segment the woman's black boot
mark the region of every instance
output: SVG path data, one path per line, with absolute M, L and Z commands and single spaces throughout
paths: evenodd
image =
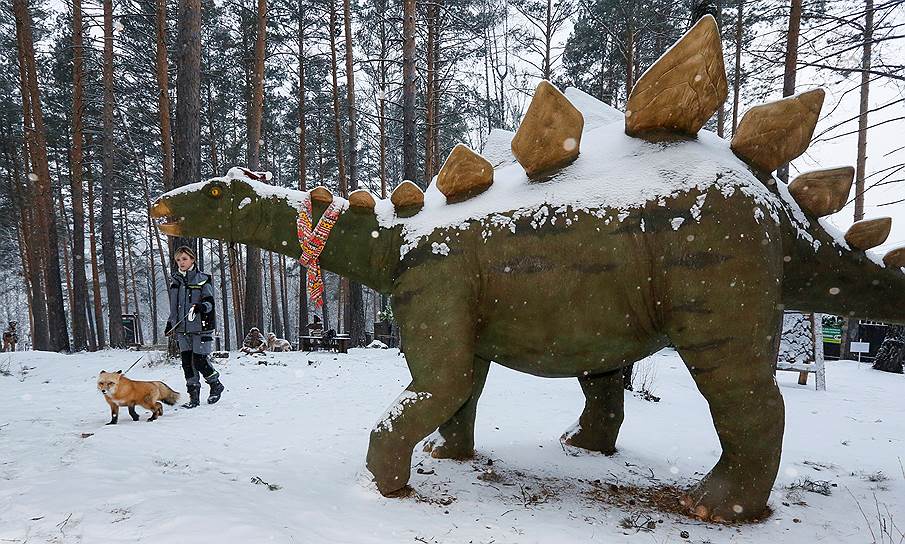
M 210 388 L 210 394 L 207 400 L 208 404 L 213 404 L 219 401 L 221 395 L 225 388 L 219 380 L 218 378 L 213 381 L 209 382 Z
M 188 386 L 188 392 L 190 397 L 189 402 L 182 404 L 182 408 L 191 409 L 200 406 L 200 392 L 201 388 L 200 385 L 194 385 L 192 386 Z

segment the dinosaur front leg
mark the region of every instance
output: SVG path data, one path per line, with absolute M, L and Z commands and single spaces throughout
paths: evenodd
M 722 455 L 710 472 L 682 501 L 699 518 L 719 521 L 730 521 L 756 518 L 764 512 L 779 466 L 784 425 L 784 404 L 772 373 L 772 367 L 776 357 L 774 351 L 765 345 L 758 354 L 751 337 L 722 337 L 712 339 L 709 344 L 683 348 L 679 346 L 679 351 L 690 370 L 697 387 L 709 403 L 711 414 L 722 448 Z
M 460 409 L 447 421 L 440 426 L 438 430 L 440 438 L 427 442 L 424 447 L 424 452 L 430 452 L 433 458 L 468 459 L 474 457 L 474 429 L 477 405 L 485 384 L 490 362 L 475 356 L 474 363 L 473 388 L 470 397 Z
M 579 377 L 579 383 L 585 396 L 585 407 L 577 423 L 561 437 L 561 441 L 568 445 L 606 454 L 614 454 L 616 441 L 624 416 L 623 369 L 606 373 Z
M 394 310 L 400 324 L 407 362 L 412 378 L 411 382 L 372 431 L 366 463 L 382 494 L 389 495 L 403 488 L 409 480 L 413 447 L 441 425 L 450 420 L 472 395 L 475 381 L 474 330 L 473 312 L 469 311 L 470 299 L 464 296 L 455 298 L 454 289 L 447 289 L 443 294 L 450 297 L 443 300 L 417 300 L 407 293 L 425 293 L 420 288 L 398 294 L 394 300 Z

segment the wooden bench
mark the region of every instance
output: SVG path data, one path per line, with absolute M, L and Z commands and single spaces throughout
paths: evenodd
M 806 385 L 806 375 L 809 373 L 814 373 L 816 378 L 816 390 L 821 391 L 825 391 L 826 387 L 825 368 L 822 360 L 815 363 L 801 363 L 799 362 L 793 363 L 782 361 L 777 361 L 775 368 L 778 371 L 793 371 L 803 373 L 804 379 L 799 379 L 799 384 Z
M 302 351 L 328 350 L 332 351 L 336 351 L 340 353 L 348 353 L 348 350 L 351 345 L 351 338 L 347 335 L 336 335 L 332 337 L 326 337 L 318 335 L 308 335 L 300 337 L 298 349 Z

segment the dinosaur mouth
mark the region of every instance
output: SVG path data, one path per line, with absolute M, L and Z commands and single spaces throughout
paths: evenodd
M 156 225 L 160 231 L 167 235 L 174 236 L 178 236 L 181 232 L 180 223 L 185 217 L 177 217 L 164 200 L 159 200 L 152 205 L 149 213 L 151 218 L 156 220 Z

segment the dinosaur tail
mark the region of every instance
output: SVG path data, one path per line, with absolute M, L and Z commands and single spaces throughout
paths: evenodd
M 889 221 L 885 219 L 857 223 L 843 236 L 825 222 L 809 217 L 809 226 L 805 229 L 788 217 L 801 211 L 787 201 L 788 216 L 782 218 L 784 259 L 783 302 L 786 309 L 810 312 L 828 313 L 847 317 L 866 318 L 887 322 L 905 323 L 905 263 L 902 258 L 905 253 L 901 248 L 890 252 L 882 259 L 868 255 L 863 247 L 871 248 L 883 243 L 889 231 Z M 865 240 L 866 231 L 879 228 L 880 233 L 873 233 L 873 240 Z

